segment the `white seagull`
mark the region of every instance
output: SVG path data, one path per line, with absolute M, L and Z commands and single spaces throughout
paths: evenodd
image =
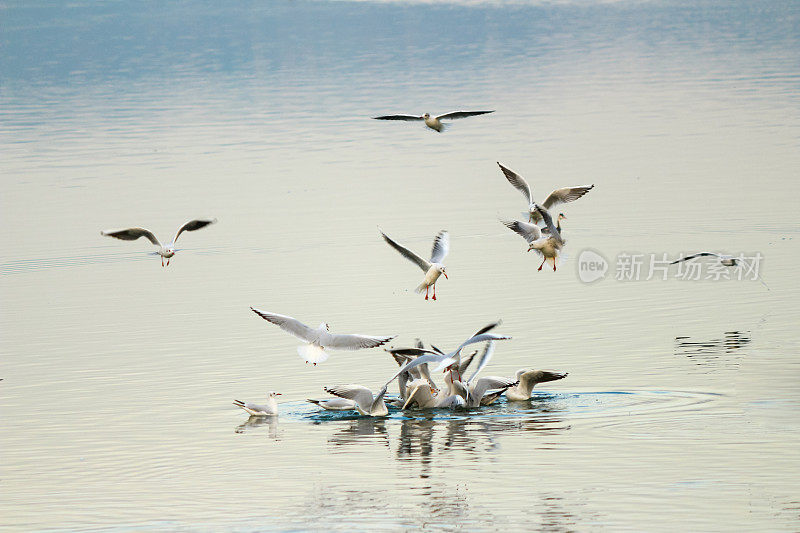
M 319 400 L 315 399 L 307 399 L 307 401 L 321 407 L 326 410 L 337 411 L 347 411 L 356 409 L 356 403 L 352 400 L 338 397 L 336 398 Z
M 323 323 L 314 330 L 301 322 L 291 317 L 259 310 L 251 307 L 252 311 L 261 317 L 307 343 L 298 347 L 298 354 L 308 363 L 318 364 L 330 358 L 324 348 L 343 350 L 354 350 L 379 346 L 393 339 L 396 336 L 372 336 L 353 334 L 331 334 L 327 324 Z
M 513 171 L 505 167 L 498 162 L 500 168 L 509 182 L 524 195 L 528 202 L 529 222 L 537 223 L 542 220 L 541 215 L 535 209 L 536 202 L 534 201 L 530 187 L 526 180 Z M 541 205 L 546 211 L 557 204 L 571 202 L 580 198 L 590 191 L 595 186 L 594 185 L 583 186 L 567 187 L 554 190 L 550 194 Z
M 737 267 L 741 263 L 751 269 L 753 268 L 745 261 L 743 257 L 737 257 L 709 252 L 702 252 L 681 258 L 670 263 L 672 265 L 700 257 L 707 256 L 716 257 L 723 266 Z M 766 283 L 763 280 L 758 273 L 754 271 L 755 275 L 764 287 L 770 290 Z
M 278 405 L 276 399 L 281 393 L 269 391 L 268 394 L 267 403 L 264 405 L 259 405 L 252 403 L 246 403 L 239 400 L 234 400 L 234 405 L 241 408 L 252 416 L 260 417 L 269 416 L 278 416 Z
M 536 384 L 565 378 L 569 374 L 537 370 L 520 369 L 516 373 L 516 380 L 520 383 L 506 390 L 506 396 L 509 401 L 525 401 L 530 399 L 531 393 Z
M 216 222 L 216 219 L 195 219 L 184 224 L 177 232 L 175 236 L 168 245 L 162 245 L 153 233 L 149 230 L 139 227 L 135 227 L 117 230 L 105 231 L 101 231 L 101 235 L 129 241 L 136 240 L 141 237 L 145 237 L 154 245 L 159 247 L 157 254 L 161 256 L 162 268 L 164 265 L 164 259 L 167 259 L 166 265 L 169 265 L 169 259 L 175 255 L 175 243 L 183 231 L 195 231 L 205 227 Z
M 325 387 L 324 390 L 329 393 L 344 399 L 352 400 L 355 404 L 355 408 L 360 414 L 370 416 L 388 416 L 388 409 L 384 401 L 384 397 L 387 391 L 387 386 L 385 386 L 379 391 L 377 395 L 373 395 L 372 391 L 365 387 L 360 385 L 340 385 L 342 386 Z
M 400 114 L 398 115 L 389 115 L 374 117 L 372 119 L 383 120 L 414 121 L 424 121 L 426 126 L 438 132 L 442 132 L 446 127 L 440 120 L 450 120 L 491 113 L 495 110 L 489 111 L 457 111 L 435 116 L 431 116 L 428 112 L 420 116 Z
M 445 267 L 442 262 L 449 251 L 449 233 L 445 230 L 441 230 L 436 236 L 434 240 L 430 261 L 426 260 L 408 249 L 399 244 L 390 238 L 379 228 L 382 236 L 386 242 L 401 254 L 405 258 L 419 266 L 425 273 L 425 277 L 423 281 L 415 290 L 418 294 L 424 289 L 426 293 L 425 300 L 428 300 L 428 292 L 430 287 L 433 286 L 433 294 L 432 299 L 436 301 L 435 286 L 436 282 L 441 274 L 448 278 Z
M 553 225 L 551 217 L 547 211 L 534 204 L 536 212 L 542 216 L 549 231 L 548 235 L 543 235 L 542 229 L 535 225 L 526 222 L 518 221 L 501 220 L 502 223 L 510 229 L 523 237 L 529 244 L 528 252 L 535 250 L 543 256 L 543 261 L 537 270 L 541 271 L 545 261 L 551 261 L 553 269 L 556 272 L 556 259 L 565 242 L 558 231 Z

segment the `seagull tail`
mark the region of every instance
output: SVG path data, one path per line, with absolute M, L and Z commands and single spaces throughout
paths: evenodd
M 419 293 L 424 292 L 428 287 L 428 285 L 424 282 L 414 289 L 416 293 Z
M 298 346 L 297 350 L 299 355 L 308 363 L 316 364 L 324 362 L 329 358 L 329 354 L 320 347 L 312 344 L 307 344 L 305 345 Z

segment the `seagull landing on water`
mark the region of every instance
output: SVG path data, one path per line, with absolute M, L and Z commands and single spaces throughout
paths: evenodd
M 442 132 L 445 128 L 445 124 L 440 121 L 445 120 L 450 120 L 491 113 L 495 110 L 488 111 L 457 111 L 435 116 L 431 116 L 428 112 L 420 116 L 412 115 L 389 115 L 374 117 L 372 119 L 381 120 L 414 121 L 424 121 L 426 126 L 438 132 Z
M 553 271 L 556 271 L 556 259 L 561 249 L 565 243 L 558 230 L 553 224 L 552 219 L 547 211 L 534 204 L 535 210 L 544 220 L 548 231 L 548 235 L 543 235 L 543 230 L 534 224 L 520 221 L 515 221 L 501 220 L 501 222 L 513 231 L 525 238 L 529 245 L 528 252 L 534 250 L 540 253 L 543 257 L 542 263 L 537 270 L 541 271 L 545 261 L 551 261 L 553 267 Z
M 430 261 L 426 260 L 413 252 L 394 241 L 385 234 L 379 229 L 382 236 L 387 243 L 400 253 L 403 257 L 416 264 L 425 272 L 425 276 L 424 281 L 414 290 L 420 294 L 424 288 L 426 293 L 425 300 L 428 300 L 429 296 L 428 292 L 430 287 L 433 286 L 433 294 L 432 299 L 436 301 L 435 285 L 440 275 L 444 275 L 446 279 L 449 279 L 444 266 L 442 262 L 449 251 L 449 235 L 447 231 L 443 230 L 438 233 L 434 240 Z
M 239 400 L 234 400 L 233 404 L 241 408 L 252 416 L 260 417 L 271 416 L 278 416 L 278 405 L 276 399 L 281 393 L 269 391 L 266 405 L 259 405 L 252 403 L 246 403 Z
M 263 311 L 250 307 L 252 311 L 269 322 L 274 324 L 307 343 L 298 347 L 298 354 L 308 363 L 317 364 L 325 361 L 330 357 L 324 349 L 353 350 L 376 347 L 390 341 L 396 336 L 371 336 L 352 334 L 340 335 L 330 334 L 328 325 L 324 323 L 314 329 L 291 317 Z
M 718 259 L 720 264 L 724 266 L 734 267 L 738 267 L 740 262 L 741 263 L 751 269 L 750 265 L 745 261 L 743 257 L 737 257 L 709 252 L 702 252 L 681 258 L 670 263 L 672 265 L 700 257 L 706 256 L 715 257 Z M 757 272 L 754 271 L 754 273 L 763 286 L 769 290 L 769 288 Z
M 518 383 L 510 388 L 507 389 L 505 394 L 508 401 L 525 401 L 529 400 L 533 389 L 536 384 L 546 382 L 558 380 L 567 377 L 568 373 L 559 373 L 547 371 L 523 369 L 521 369 L 516 372 L 515 378 Z
M 159 247 L 158 253 L 161 257 L 162 267 L 165 266 L 164 259 L 167 259 L 166 265 L 168 265 L 170 258 L 175 255 L 175 243 L 183 231 L 195 231 L 205 227 L 216 222 L 216 219 L 195 219 L 184 224 L 177 232 L 175 236 L 168 245 L 162 245 L 153 233 L 149 230 L 139 227 L 134 227 L 125 229 L 108 231 L 101 231 L 101 235 L 129 241 L 136 240 L 141 237 L 145 237 L 154 245 Z
M 513 171 L 505 167 L 498 162 L 498 165 L 508 181 L 525 196 L 529 204 L 528 208 L 529 218 L 529 222 L 537 223 L 542 220 L 542 216 L 535 211 L 535 204 L 530 187 L 526 180 Z M 557 204 L 571 202 L 580 198 L 590 191 L 594 186 L 593 184 L 588 186 L 583 186 L 567 187 L 554 190 L 550 194 L 541 205 L 546 211 Z

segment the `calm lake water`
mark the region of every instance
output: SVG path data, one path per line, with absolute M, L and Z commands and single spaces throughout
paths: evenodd
M 218 531 L 395 530 L 700 531 L 747 530 L 798 531 L 800 521 L 800 358 L 797 264 L 800 121 L 800 4 L 792 1 L 340 2 L 287 1 L 218 3 L 191 0 L 167 3 L 9 1 L 0 6 L 1 296 L 0 529 L 7 530 Z M 485 374 L 507 376 L 524 367 L 570 372 L 566 379 L 542 385 L 528 404 L 506 403 L 476 412 L 392 413 L 386 420 L 317 412 L 305 399 L 325 396 L 323 386 L 353 382 L 377 388 L 397 367 L 381 349 L 333 353 L 328 363 L 308 368 L 296 354 L 296 340 L 252 314 L 249 305 L 296 317 L 312 325 L 328 321 L 333 331 L 399 335 L 393 345 L 411 345 L 417 337 L 449 349 L 493 319 L 514 339 L 500 344 Z M 525 202 L 498 171 L 497 160 L 527 177 L 539 199 L 556 187 L 595 183 L 590 195 L 563 208 L 566 245 L 558 271 L 535 271 L 539 261 L 496 218 L 519 216 Z M 755 256 L 766 287 L 753 279 L 678 280 L 678 269 L 649 271 L 653 260 L 704 250 Z M 437 230 L 449 229 L 453 246 L 434 303 L 414 293 L 422 274 L 380 240 L 377 226 L 418 252 L 427 252 Z M 181 237 L 179 253 L 164 270 L 148 244 L 102 238 L 99 230 L 141 225 L 166 238 L 186 219 L 217 216 L 219 224 Z M 441 135 L 415 123 L 373 121 L 379 113 L 444 113 L 459 109 L 495 109 L 493 114 L 457 121 Z M 269 389 L 283 392 L 279 419 L 250 422 L 231 400 L 262 401 Z M 581 282 L 579 257 L 591 249 L 608 263 L 603 280 Z M 702 278 L 715 275 L 704 261 Z

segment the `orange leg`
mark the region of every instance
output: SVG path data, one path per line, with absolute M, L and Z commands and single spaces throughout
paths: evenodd
M 546 260 L 546 258 L 544 258 L 541 265 L 538 267 L 537 271 L 541 271 Z
M 428 300 L 429 298 L 428 293 L 429 287 L 426 286 L 426 293 L 425 300 Z
M 164 259 L 162 255 L 161 259 L 162 267 L 164 267 Z
M 432 299 L 434 300 L 438 299 L 436 298 L 435 289 L 435 283 L 433 286 L 433 294 Z

